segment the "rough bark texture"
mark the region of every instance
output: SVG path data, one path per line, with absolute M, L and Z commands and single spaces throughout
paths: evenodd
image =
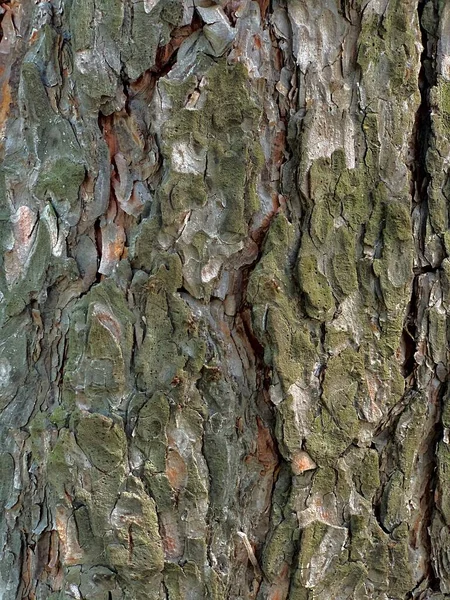
M 0 456 L 0 598 L 41 600 L 348 599 L 450 598 L 450 399 L 448 391 L 448 316 L 450 309 L 450 4 L 444 0 L 89 0 L 5 0 L 1 3 L 0 80 L 0 225 L 1 229 Z

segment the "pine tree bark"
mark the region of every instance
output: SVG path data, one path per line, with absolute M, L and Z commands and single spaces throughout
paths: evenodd
M 0 312 L 0 599 L 181 600 L 443 599 L 450 594 L 450 405 L 448 387 L 448 318 L 450 307 L 450 4 L 442 0 L 2 0 L 0 7 L 0 225 L 1 229 Z

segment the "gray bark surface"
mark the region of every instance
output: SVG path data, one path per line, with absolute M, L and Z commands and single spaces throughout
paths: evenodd
M 0 600 L 63 600 L 220 600 L 437 599 L 450 598 L 450 405 L 448 387 L 448 318 L 450 307 L 450 3 L 437 0 L 6 0 L 0 4 L 0 497 Z

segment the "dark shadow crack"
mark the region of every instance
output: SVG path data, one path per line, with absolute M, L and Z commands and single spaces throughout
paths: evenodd
M 429 217 L 429 188 L 432 178 L 427 166 L 427 156 L 431 146 L 432 130 L 432 109 L 430 100 L 431 88 L 436 85 L 437 79 L 435 63 L 437 38 L 430 32 L 429 24 L 424 23 L 424 7 L 431 4 L 425 0 L 419 0 L 417 7 L 423 50 L 420 59 L 421 64 L 418 82 L 421 100 L 416 116 L 412 145 L 412 160 L 410 166 L 412 181 L 411 191 L 414 235 L 416 246 L 416 264 L 411 289 L 411 295 L 405 319 L 402 340 L 404 354 L 403 371 L 406 387 L 405 395 L 420 388 L 420 380 L 418 356 L 420 355 L 419 322 L 422 296 L 425 292 L 421 285 L 421 279 L 424 275 L 439 270 L 432 267 L 425 258 L 427 221 Z M 417 466 L 421 473 L 422 494 L 419 500 L 420 519 L 410 533 L 410 545 L 414 548 L 422 547 L 426 552 L 424 575 L 410 595 L 417 598 L 415 590 L 426 585 L 429 590 L 440 591 L 439 579 L 433 566 L 431 537 L 430 530 L 435 509 L 434 500 L 436 487 L 438 482 L 436 448 L 439 441 L 442 437 L 442 400 L 445 386 L 441 385 L 435 393 L 436 401 L 429 399 L 428 432 L 419 449 L 420 462 Z M 437 24 L 438 12 L 436 2 L 432 2 Z

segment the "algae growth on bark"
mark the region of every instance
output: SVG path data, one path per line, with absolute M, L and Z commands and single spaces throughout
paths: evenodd
M 5 600 L 346 600 L 442 600 L 450 596 L 450 397 L 448 389 L 450 288 L 450 3 L 442 0 L 4 0 L 0 5 L 0 413 L 0 599 Z

